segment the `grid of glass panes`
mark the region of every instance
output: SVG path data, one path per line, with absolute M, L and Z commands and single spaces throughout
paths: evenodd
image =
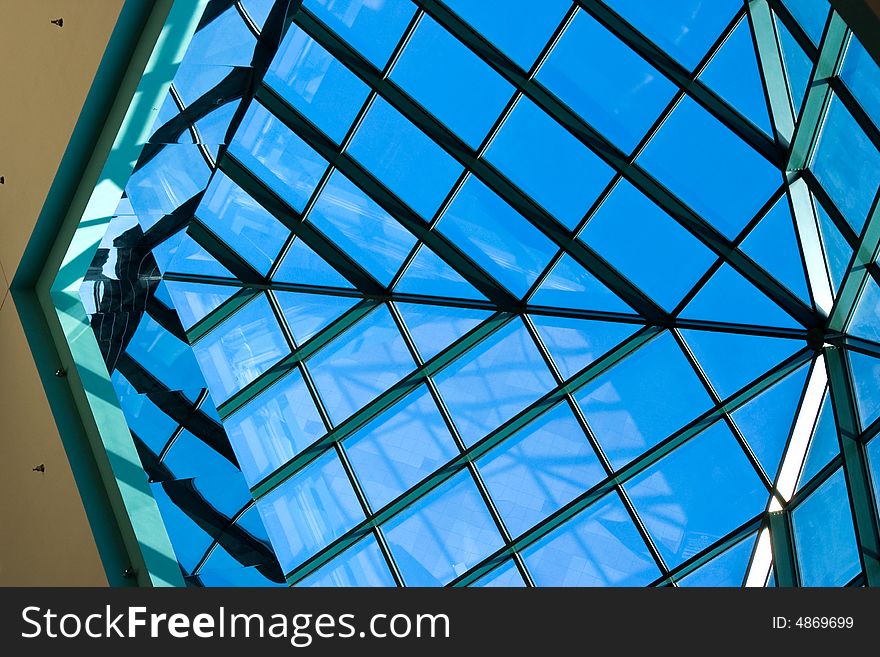
M 614 584 L 741 581 L 787 444 L 813 354 L 803 343 L 815 313 L 782 170 L 786 152 L 774 142 L 748 11 L 737 1 L 668 10 L 632 2 L 505 3 L 504 21 L 490 2 L 307 2 L 293 15 L 291 25 L 225 153 L 220 153 L 192 229 L 165 275 L 190 337 L 283 566 L 293 582 L 369 584 Z M 871 200 L 835 198 L 838 175 L 860 175 L 860 189 L 876 188 L 876 144 L 859 116 L 837 119 L 834 101 L 823 132 L 860 130 L 864 164 L 850 170 L 819 140 L 810 181 L 829 270 L 839 287 Z M 798 73 L 820 59 L 821 47 L 795 9 L 772 2 L 793 104 L 800 105 Z M 871 101 L 864 63 L 844 83 Z M 809 20 L 828 22 L 825 0 L 813 4 Z M 865 330 L 876 331 L 869 300 Z M 823 464 L 812 489 L 831 476 Z

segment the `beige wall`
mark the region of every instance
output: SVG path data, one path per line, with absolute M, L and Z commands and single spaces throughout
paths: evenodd
M 0 0 L 0 174 L 6 181 L 0 188 L 0 585 L 106 585 L 106 579 L 71 471 L 12 299 L 8 289 L 67 144 L 119 12 L 124 0 Z M 65 20 L 62 29 L 49 22 L 60 17 Z M 44 462 L 45 473 L 32 472 L 32 468 Z

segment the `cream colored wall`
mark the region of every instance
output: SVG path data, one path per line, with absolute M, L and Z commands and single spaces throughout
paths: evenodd
M 11 295 L 8 290 L 75 124 L 124 0 L 0 0 L 0 174 L 6 181 L 0 188 L 0 585 L 107 585 L 106 579 L 74 480 Z M 33 467 L 44 462 L 45 473 L 32 472 Z M 61 29 L 49 21 L 64 18 Z

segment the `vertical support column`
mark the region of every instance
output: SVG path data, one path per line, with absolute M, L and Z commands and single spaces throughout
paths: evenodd
M 798 586 L 798 579 L 789 513 L 781 510 L 770 512 L 769 517 L 769 526 L 773 558 L 773 563 L 777 587 L 793 587 Z

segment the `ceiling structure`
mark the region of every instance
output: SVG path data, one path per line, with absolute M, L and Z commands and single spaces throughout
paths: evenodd
M 684 1 L 662 6 L 626 0 L 488 2 L 420 0 L 210 0 L 83 284 L 81 297 L 184 578 L 191 585 L 568 586 L 588 585 L 841 586 L 880 583 L 876 497 L 880 452 L 880 322 L 878 184 L 880 180 L 880 71 L 827 0 Z

